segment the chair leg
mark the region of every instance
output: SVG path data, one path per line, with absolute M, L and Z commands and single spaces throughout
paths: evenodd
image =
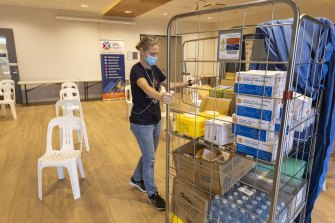
M 42 170 L 43 170 L 40 162 L 38 162 L 38 196 L 41 201 L 42 199 Z
M 77 161 L 78 166 L 81 177 L 81 178 L 85 178 L 85 175 L 82 162 L 81 158 L 80 157 Z
M 60 179 L 64 179 L 65 175 L 64 177 L 64 168 L 62 167 L 57 167 L 58 177 Z
M 59 128 L 59 136 L 60 148 L 62 148 L 63 144 L 63 133 L 62 128 Z
M 10 106 L 13 116 L 14 119 L 17 119 L 17 117 L 15 105 L 13 101 L 11 104 L 10 102 Z
M 4 116 L 6 116 L 6 108 L 5 104 L 2 104 L 1 107 L 3 117 Z
M 80 198 L 81 194 L 80 193 L 79 181 L 78 176 L 77 164 L 76 160 L 71 160 L 73 161 L 69 161 L 69 172 L 71 184 L 73 195 L 75 200 L 79 198 Z
M 85 144 L 86 151 L 90 151 L 90 148 L 88 140 L 87 130 L 85 125 L 83 125 L 82 131 L 84 132 L 82 133 L 83 135 L 84 140 Z
M 81 142 L 81 139 L 82 135 L 81 137 L 82 134 L 80 130 L 77 130 L 77 137 L 79 142 Z

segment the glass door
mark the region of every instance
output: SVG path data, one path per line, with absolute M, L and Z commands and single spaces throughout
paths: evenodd
M 6 43 L 6 39 L 5 37 L 0 35 L 0 80 L 11 79 L 12 79 L 11 76 L 9 63 L 8 54 Z
M 16 101 L 18 104 L 22 103 L 22 98 L 21 89 L 19 85 L 18 84 L 19 79 L 20 81 L 16 52 L 14 37 L 13 30 L 11 29 L 4 29 L 0 28 L 0 80 L 9 79 L 11 79 L 15 81 L 15 85 Z

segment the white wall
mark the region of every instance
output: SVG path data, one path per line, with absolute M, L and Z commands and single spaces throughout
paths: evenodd
M 165 35 L 166 31 L 167 21 L 136 21 L 137 25 L 104 24 L 55 20 L 57 12 L 52 10 L 46 10 L 27 8 L 0 6 L 0 28 L 12 28 L 14 32 L 15 40 L 21 80 L 34 80 L 77 79 L 94 78 L 101 79 L 101 73 L 99 51 L 99 39 L 123 39 L 125 42 L 125 51 L 136 51 L 135 47 L 140 38 L 140 34 L 152 34 Z M 50 86 L 31 91 L 29 94 L 31 101 L 39 101 L 57 99 L 59 86 Z M 126 75 L 128 77 L 131 67 L 136 61 L 126 61 Z M 98 84 L 93 91 L 98 98 L 100 96 L 101 88 Z
M 54 10 L 27 8 L 20 7 L 0 6 L 0 28 L 12 28 L 14 33 L 21 80 L 64 80 L 93 78 L 100 79 L 101 77 L 99 42 L 100 39 L 108 40 L 119 39 L 124 40 L 125 46 L 125 52 L 130 51 L 136 51 L 135 47 L 140 38 L 140 34 L 166 35 L 166 32 L 168 20 L 136 20 L 136 25 L 110 24 L 101 24 L 84 22 L 64 21 L 55 19 L 56 15 L 63 15 Z M 55 100 L 58 98 L 59 86 L 49 86 L 40 88 L 29 92 L 29 101 L 36 101 Z M 91 97 L 101 97 L 101 85 L 99 84 L 90 89 Z M 126 60 L 126 76 L 128 78 L 132 65 L 138 61 L 130 61 Z M 183 31 L 185 32 L 197 26 L 194 24 L 190 27 L 191 22 L 184 22 Z M 204 24 L 203 28 L 209 27 L 208 30 L 213 26 L 209 24 Z M 80 91 L 83 93 L 82 86 Z

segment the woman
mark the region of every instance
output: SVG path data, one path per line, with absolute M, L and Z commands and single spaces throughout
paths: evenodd
M 148 194 L 148 200 L 156 209 L 161 211 L 165 210 L 165 201 L 158 193 L 154 178 L 154 172 L 155 154 L 158 146 L 161 129 L 161 118 L 160 101 L 165 104 L 169 104 L 173 99 L 173 94 L 169 93 L 159 93 L 160 85 L 167 86 L 166 77 L 156 65 L 159 53 L 159 42 L 157 38 L 146 36 L 137 44 L 136 48 L 140 53 L 140 61 L 131 68 L 130 79 L 133 102 L 132 114 L 130 115 L 131 130 L 136 138 L 140 148 L 142 155 L 138 163 L 134 173 L 129 182 L 131 186 L 135 187 L 141 191 Z M 195 79 L 197 80 L 186 83 L 171 84 L 170 88 L 179 87 L 184 87 L 196 83 L 201 79 Z

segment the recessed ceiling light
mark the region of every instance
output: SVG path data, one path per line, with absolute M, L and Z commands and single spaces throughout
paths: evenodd
M 168 13 L 163 13 L 164 16 L 168 15 Z
M 209 16 L 208 19 L 212 19 L 214 17 Z
M 82 4 L 81 6 L 85 8 L 89 7 L 89 5 L 87 4 Z
M 131 14 L 133 12 L 129 10 L 125 10 L 127 11 L 123 11 L 127 14 Z

